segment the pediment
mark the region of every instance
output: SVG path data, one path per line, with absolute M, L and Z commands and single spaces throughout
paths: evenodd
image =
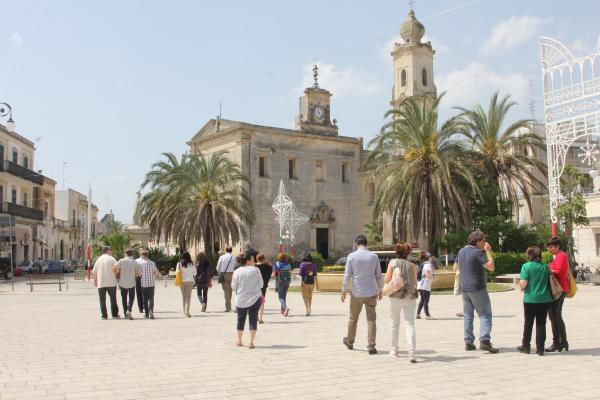
M 190 141 L 190 143 L 212 135 L 218 134 L 224 131 L 241 126 L 241 122 L 223 119 L 211 119 L 194 135 Z

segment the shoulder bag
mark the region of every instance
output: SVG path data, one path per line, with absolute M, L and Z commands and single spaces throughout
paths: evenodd
M 182 280 L 182 269 L 181 271 L 182 266 L 181 263 L 178 263 L 175 278 L 175 285 L 177 286 L 181 286 Z
M 558 280 L 550 268 L 548 266 L 549 272 L 549 281 L 551 292 L 551 294 L 554 300 L 557 300 L 564 292 Z
M 401 271 L 400 272 L 399 260 L 395 260 L 395 264 L 393 268 L 392 277 L 390 281 L 383 286 L 382 293 L 387 296 L 391 296 L 399 291 L 404 288 L 404 280 Z
M 226 267 L 224 272 L 220 272 L 218 278 L 218 282 L 219 284 L 223 284 L 224 282 L 225 272 L 227 272 L 229 265 L 230 265 L 233 258 L 233 256 L 232 255 Z
M 570 268 L 568 271 L 567 278 L 569 289 L 566 295 L 567 298 L 571 298 L 575 296 L 577 289 L 576 281 L 572 274 Z

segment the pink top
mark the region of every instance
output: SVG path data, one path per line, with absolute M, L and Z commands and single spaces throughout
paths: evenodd
M 568 293 L 569 289 L 568 275 L 569 265 L 567 254 L 561 251 L 556 254 L 553 261 L 550 265 L 550 268 L 555 275 L 563 290 Z

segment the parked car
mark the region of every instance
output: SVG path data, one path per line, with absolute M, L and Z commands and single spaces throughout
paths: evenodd
M 31 267 L 31 272 L 29 273 L 35 273 L 44 274 L 48 272 L 48 267 L 47 262 L 39 260 L 41 261 L 36 261 L 32 262 Z
M 335 263 L 334 265 L 339 266 L 344 266 L 346 264 L 347 258 L 346 256 L 339 258 Z
M 439 258 L 440 263 L 444 265 L 445 267 L 446 263 L 446 257 L 447 259 L 447 263 L 450 267 L 451 266 L 454 264 L 456 259 L 456 255 L 452 254 L 448 254 L 447 256 L 445 255 L 441 255 Z
M 26 260 L 17 266 L 21 271 L 24 274 L 29 274 L 33 272 L 34 264 L 34 262 L 32 261 Z
M 47 260 L 47 272 L 50 273 L 62 273 L 64 268 L 64 263 L 60 261 L 56 260 Z
M 11 265 L 10 258 L 0 258 L 0 274 L 5 278 L 3 279 L 9 280 L 12 278 Z
M 66 273 L 73 272 L 78 268 L 78 264 L 76 260 L 62 260 L 59 262 L 63 263 L 63 272 Z

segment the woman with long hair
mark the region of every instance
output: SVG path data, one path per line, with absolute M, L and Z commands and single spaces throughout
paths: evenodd
M 212 269 L 209 262 L 208 258 L 204 252 L 199 252 L 196 257 L 196 281 L 197 295 L 202 307 L 202 312 L 206 312 L 207 304 L 207 300 L 208 290 L 212 285 Z
M 266 300 L 266 295 L 270 278 L 272 273 L 272 265 L 269 263 L 264 254 L 260 253 L 256 255 L 256 266 L 259 270 L 263 279 L 263 285 L 261 289 L 262 295 L 262 303 L 260 308 L 259 319 L 259 323 L 262 324 L 264 323 L 263 317 L 265 304 Z
M 249 320 L 249 327 L 250 339 L 249 348 L 253 350 L 257 326 L 258 314 L 262 301 L 262 294 L 263 280 L 260 271 L 255 266 L 253 254 L 249 253 L 243 253 L 238 256 L 236 260 L 240 267 L 234 271 L 232 281 L 232 288 L 236 294 L 237 322 L 237 337 L 236 346 L 243 346 L 242 339 L 247 316 Z
M 189 252 L 184 252 L 176 268 L 176 274 L 181 273 L 181 283 L 180 287 L 182 296 L 183 314 L 189 318 L 191 317 L 190 310 L 191 296 L 195 280 L 196 273 L 196 269 L 193 263 Z
M 562 310 L 565 297 L 569 290 L 569 262 L 567 254 L 562 249 L 562 245 L 561 240 L 557 237 L 553 237 L 547 243 L 547 247 L 550 253 L 554 254 L 554 260 L 549 266 L 552 272 L 555 276 L 564 292 L 560 297 L 552 302 L 549 309 L 548 314 L 551 324 L 553 339 L 553 344 L 544 351 L 551 352 L 569 350 L 569 345 L 567 339 L 566 326 L 563 317 Z
M 417 293 L 417 269 L 415 265 L 407 259 L 411 251 L 411 245 L 408 243 L 398 243 L 395 247 L 397 258 L 390 260 L 384 280 L 388 284 L 394 277 L 398 282 L 400 279 L 404 282 L 402 288 L 389 296 L 391 309 L 391 327 L 392 345 L 391 356 L 397 357 L 399 353 L 398 343 L 400 320 L 400 315 L 403 314 L 407 339 L 409 362 L 416 363 L 416 337 L 414 324 Z

